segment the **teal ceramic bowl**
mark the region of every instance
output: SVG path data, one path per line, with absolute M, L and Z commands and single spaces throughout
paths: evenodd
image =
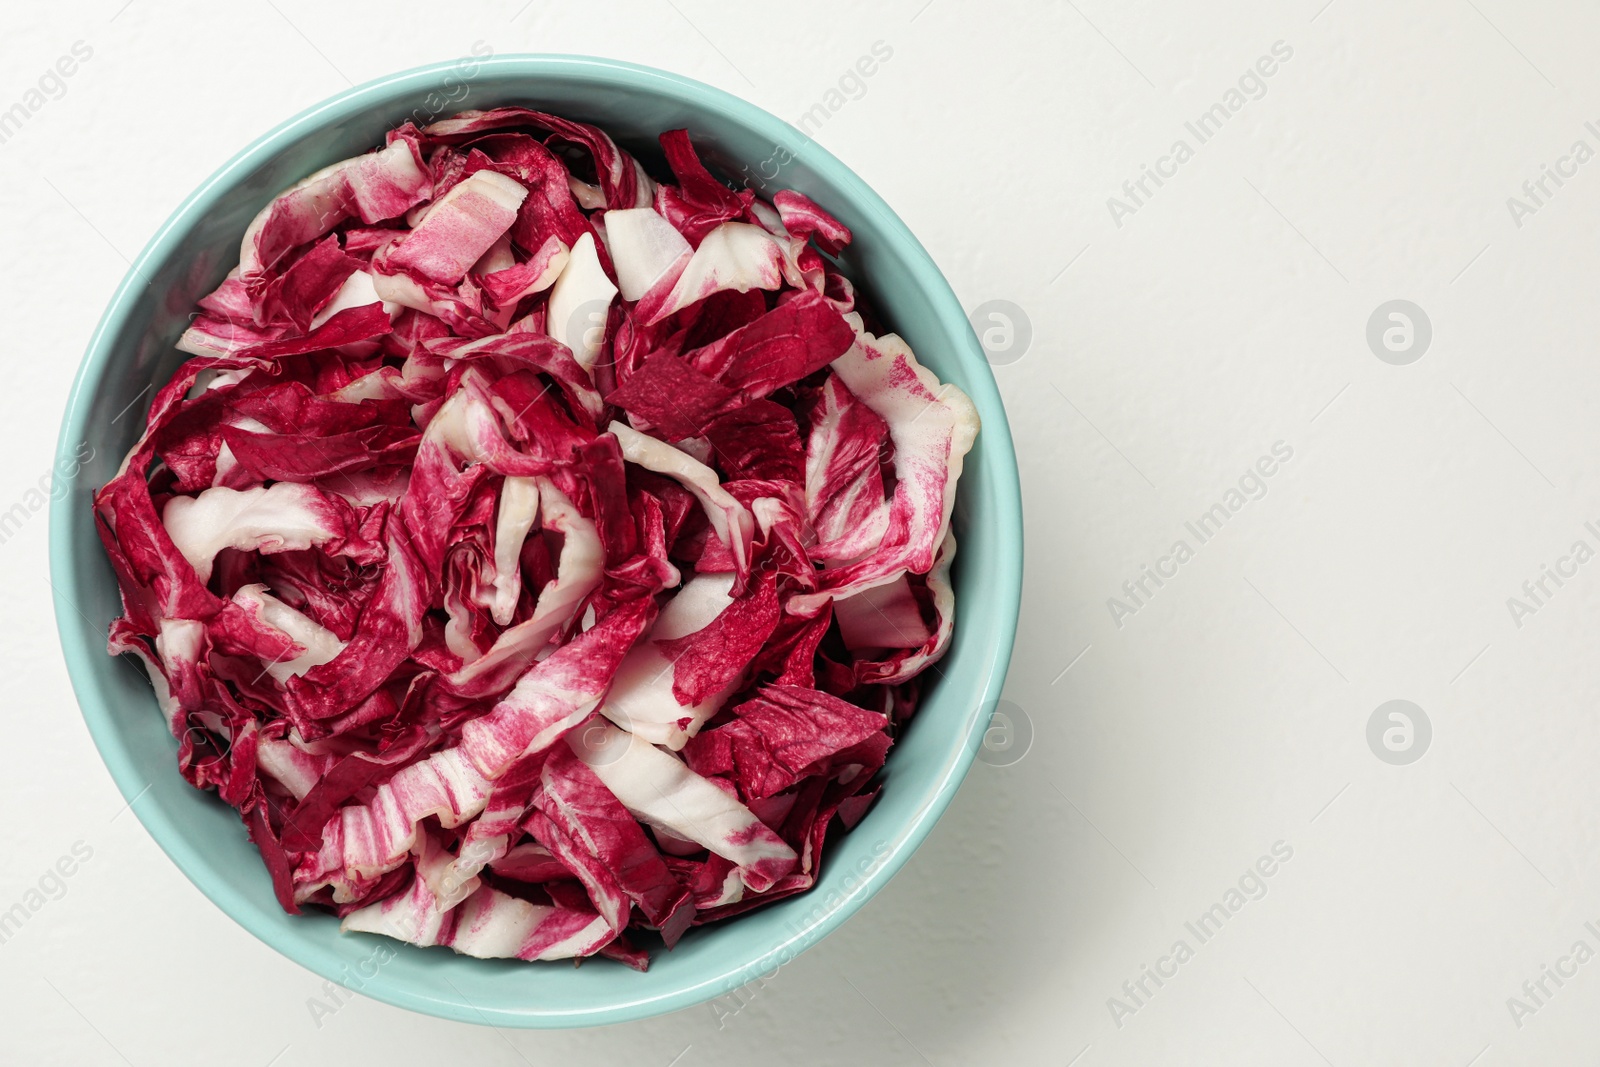
M 371 82 L 321 103 L 259 138 L 208 179 L 156 233 L 116 292 L 93 335 L 66 408 L 59 444 L 59 472 L 81 467 L 51 506 L 50 567 L 66 661 L 88 728 L 118 786 L 158 844 L 215 904 L 267 944 L 320 975 L 397 1006 L 450 1019 L 509 1027 L 555 1028 L 635 1020 L 709 1001 L 775 969 L 839 926 L 901 868 L 951 800 L 977 751 L 1006 673 L 1018 613 L 1022 565 L 1022 523 L 1015 456 L 995 382 L 963 309 L 928 254 L 890 208 L 843 164 L 781 120 L 727 93 L 662 71 L 591 57 L 515 55 L 431 66 Z M 836 839 L 814 890 L 729 922 L 691 931 L 672 952 L 658 952 L 646 974 L 598 960 L 582 966 L 475 960 L 441 949 L 400 946 L 391 960 L 372 935 L 344 935 L 331 915 L 287 916 L 275 903 L 268 876 L 235 813 L 213 796 L 191 789 L 175 771 L 174 746 L 141 673 L 104 652 L 107 626 L 119 612 L 118 590 L 92 523 L 91 494 L 112 475 L 135 437 L 154 390 L 181 362 L 173 346 L 197 297 L 212 289 L 237 260 L 240 239 L 249 220 L 274 193 L 315 170 L 380 143 L 386 130 L 405 120 L 515 103 L 597 123 L 647 159 L 658 131 L 687 126 L 710 163 L 728 176 L 743 175 L 800 190 L 836 214 L 856 235 L 844 263 L 892 328 L 907 339 L 923 362 L 974 399 L 984 424 L 960 482 L 954 522 L 960 547 L 954 577 L 958 605 L 953 642 L 919 711 L 889 758 L 881 800 L 853 831 Z

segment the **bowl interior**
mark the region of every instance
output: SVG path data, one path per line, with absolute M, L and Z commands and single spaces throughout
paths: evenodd
M 51 566 L 59 627 L 71 676 L 90 730 L 114 778 L 158 843 L 212 901 L 267 943 L 310 969 L 383 1001 L 448 1018 L 505 1026 L 558 1027 L 635 1019 L 705 1001 L 770 971 L 837 926 L 893 875 L 937 819 L 972 760 L 1007 668 L 1020 594 L 1021 520 L 1014 455 L 994 382 L 961 308 L 934 264 L 896 216 L 848 169 L 785 123 L 739 99 L 677 76 L 610 61 L 567 57 L 510 56 L 423 68 L 353 89 L 291 120 L 247 148 L 192 195 L 154 237 L 113 299 L 89 346 L 61 428 L 60 457 L 89 457 L 51 509 Z M 881 800 L 856 829 L 834 838 L 815 889 L 733 921 L 691 931 L 673 952 L 658 952 L 644 975 L 601 960 L 582 967 L 468 959 L 446 950 L 403 947 L 372 974 L 380 938 L 341 934 L 331 915 L 286 916 L 274 899 L 266 873 L 234 810 L 188 786 L 174 770 L 174 747 L 140 669 L 103 651 L 107 626 L 120 612 L 116 583 L 93 527 L 91 494 L 112 476 L 137 434 L 153 392 L 182 360 L 173 347 L 195 303 L 236 263 L 243 228 L 274 193 L 324 165 L 368 149 L 398 122 L 515 102 L 596 123 L 647 158 L 659 131 L 687 126 L 706 159 L 729 176 L 768 177 L 765 195 L 786 187 L 802 191 L 836 214 L 856 235 L 844 262 L 888 325 L 907 339 L 922 362 L 972 396 L 985 422 L 960 483 L 955 515 L 957 614 L 953 643 L 923 704 L 890 756 Z

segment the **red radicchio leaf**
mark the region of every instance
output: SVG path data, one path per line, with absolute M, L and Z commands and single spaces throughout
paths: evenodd
M 764 686 L 756 697 L 734 709 L 736 720 L 697 735 L 683 750 L 689 766 L 702 775 L 728 775 L 737 782 L 741 796 L 749 800 L 772 796 L 819 770 L 819 765 L 858 744 L 883 734 L 885 718 L 820 691 L 788 686 Z
M 855 340 L 854 333 L 837 310 L 818 293 L 804 293 L 718 340 L 687 354 L 685 360 L 702 373 L 716 379 L 746 399 L 762 398 L 823 368 L 848 350 Z
M 604 399 L 646 422 L 669 441 L 703 434 L 709 422 L 739 405 L 733 390 L 696 370 L 683 360 L 663 350 L 650 354 L 622 386 Z
M 744 218 L 755 195 L 748 190 L 736 192 L 717 180 L 707 171 L 691 144 L 687 130 L 680 129 L 661 133 L 659 140 L 670 167 L 679 184 L 676 188 L 664 185 L 658 190 L 657 205 L 662 215 L 693 245 L 698 245 L 704 235 L 721 223 Z
M 679 638 L 659 640 L 655 643 L 663 656 L 672 663 L 672 692 L 678 703 L 687 706 L 698 704 L 739 677 L 771 635 L 777 623 L 779 611 L 775 575 L 768 570 L 758 575 L 744 595 L 735 599 L 706 627 Z
M 358 750 L 340 759 L 320 778 L 312 789 L 293 809 L 283 829 L 282 840 L 285 849 L 298 852 L 315 851 L 321 844 L 321 831 L 334 811 L 346 801 L 368 786 L 392 776 L 397 767 L 409 761 L 422 751 L 428 739 L 424 731 L 412 728 L 381 752 L 371 754 Z
M 704 424 L 703 433 L 713 447 L 719 468 L 731 479 L 787 481 L 799 484 L 805 480 L 805 455 L 800 441 L 795 413 L 780 404 L 765 400 L 757 400 Z
M 824 252 L 837 256 L 851 240 L 851 231 L 809 198 L 793 190 L 781 190 L 774 195 L 773 202 L 785 227 L 796 237 L 813 239 Z
M 674 878 L 641 827 L 598 777 L 565 746 L 557 746 L 543 765 L 540 788 L 534 793 L 533 804 L 558 828 L 562 829 L 571 841 L 578 842 L 609 871 L 617 886 L 638 905 L 651 923 L 663 930 L 674 926 L 673 917 L 687 902 L 690 894 Z
M 284 849 L 273 832 L 267 818 L 266 806 L 264 802 L 250 809 L 246 815 L 246 822 L 250 838 L 257 847 L 269 872 L 277 901 L 288 914 L 299 914 L 300 910 L 294 899 L 291 881 L 292 865 Z

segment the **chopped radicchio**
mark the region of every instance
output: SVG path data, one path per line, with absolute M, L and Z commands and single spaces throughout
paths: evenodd
M 807 889 L 816 882 L 829 829 L 854 827 L 878 794 L 878 772 L 917 701 L 920 674 L 946 651 L 953 623 L 951 512 L 957 477 L 979 426 L 971 401 L 923 367 L 897 335 L 869 333 L 835 261 L 852 234 L 810 198 L 784 190 L 767 203 L 712 176 L 682 129 L 660 137 L 671 180 L 657 180 L 597 127 L 511 106 L 393 130 L 381 148 L 320 170 L 272 200 L 245 230 L 238 266 L 205 298 L 177 347 L 192 357 L 155 397 L 142 435 L 95 500 L 98 528 L 121 587 L 124 615 L 112 625 L 108 650 L 135 655 L 148 671 L 186 779 L 238 809 L 285 910 L 331 909 L 345 926 L 475 956 L 551 959 L 601 955 L 644 970 L 643 932 L 670 948 L 690 929 Z

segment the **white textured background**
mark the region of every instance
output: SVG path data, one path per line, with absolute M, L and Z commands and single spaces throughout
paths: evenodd
M 881 40 L 894 54 L 816 137 L 878 189 L 926 244 L 967 307 L 1006 299 L 1032 324 L 996 367 L 1022 461 L 1029 557 L 1022 626 L 1006 695 L 1032 748 L 985 753 L 932 837 L 886 891 L 736 1011 L 703 1007 L 638 1024 L 583 1032 L 498 1032 L 416 1016 L 358 997 L 319 1024 L 307 1006 L 321 982 L 238 929 L 184 880 L 122 806 L 78 716 L 53 634 L 42 513 L 0 543 L 0 643 L 8 676 L 0 761 L 0 910 L 21 899 L 75 842 L 93 855 L 0 951 L 0 1062 L 22 1064 L 735 1064 L 1530 1064 L 1586 1063 L 1600 1040 L 1600 961 L 1559 963 L 1600 919 L 1600 670 L 1593 665 L 1600 562 L 1590 561 L 1517 625 L 1506 601 L 1600 526 L 1596 264 L 1600 160 L 1590 160 L 1517 223 L 1506 201 L 1582 141 L 1600 151 L 1600 13 L 1592 4 L 1493 0 L 1234 0 L 1217 4 L 896 0 L 868 11 L 696 0 L 461 5 L 247 0 L 228 5 L 99 0 L 12 8 L 0 33 L 0 112 L 81 40 L 94 55 L 0 147 L 1 512 L 48 474 L 60 411 L 85 340 L 130 257 L 194 185 L 259 132 L 351 83 L 470 50 L 594 52 L 684 72 L 796 120 Z M 1277 441 L 1293 456 L 1136 614 L 1115 621 L 1106 601 L 1159 557 Z M 1432 345 L 1409 366 L 1380 362 L 1365 340 L 1368 316 L 1391 299 L 1413 300 L 1432 322 Z M 1413 700 L 1432 724 L 1421 760 L 1391 766 L 1368 747 L 1367 720 L 1389 699 Z M 1281 40 L 1293 55 L 1205 145 L 1184 129 Z M 1206 944 L 1186 929 L 1277 844 L 1292 855 Z M 1106 201 L 1182 137 L 1197 153 L 1117 227 Z M 1194 952 L 1161 987 L 1123 992 L 1182 938 Z M 1534 1002 L 1520 988 L 1549 965 L 1577 972 Z

